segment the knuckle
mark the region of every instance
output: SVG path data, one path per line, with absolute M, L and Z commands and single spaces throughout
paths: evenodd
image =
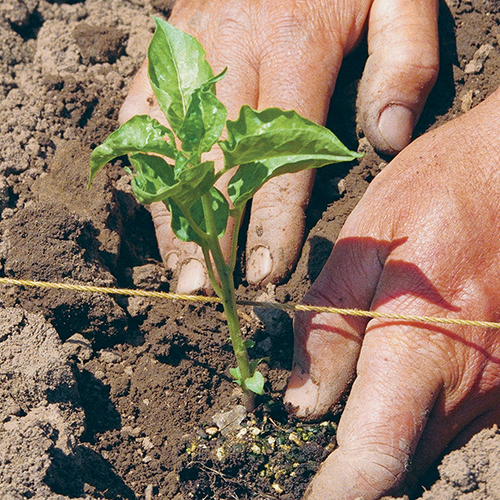
M 396 456 L 392 453 L 379 454 L 375 457 L 373 457 L 371 465 L 365 472 L 362 478 L 368 487 L 375 491 L 380 491 L 381 487 L 385 490 L 389 490 L 398 486 L 404 481 L 404 478 L 411 467 L 408 457 L 402 458 Z
M 374 441 L 369 443 L 365 442 L 362 448 L 355 451 L 351 451 L 353 458 L 351 463 L 363 491 L 376 493 L 379 494 L 384 491 L 390 491 L 400 486 L 411 469 L 411 464 L 407 450 L 401 450 L 402 446 L 392 447 L 378 441 Z

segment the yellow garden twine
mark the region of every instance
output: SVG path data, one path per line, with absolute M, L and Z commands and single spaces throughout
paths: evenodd
M 288 303 L 284 304 L 271 302 L 238 300 L 237 304 L 257 307 L 270 308 L 288 311 L 308 311 L 332 313 L 347 316 L 387 319 L 425 323 L 470 326 L 499 329 L 500 323 L 486 321 L 411 315 L 388 313 L 356 309 L 349 309 L 321 306 L 316 306 Z M 107 287 L 38 281 L 14 279 L 5 277 L 0 279 L 0 284 L 58 289 L 91 293 L 101 293 L 113 295 L 136 296 L 196 302 L 204 302 L 221 303 L 220 297 L 178 294 L 166 292 L 150 291 L 145 290 Z

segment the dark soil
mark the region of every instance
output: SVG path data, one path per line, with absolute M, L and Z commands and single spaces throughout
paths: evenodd
M 291 319 L 287 314 L 263 309 L 242 308 L 241 317 L 247 337 L 255 341 L 251 356 L 270 358 L 262 367 L 268 383 L 255 414 L 247 415 L 239 405 L 241 397 L 227 370 L 234 363 L 221 306 L 2 285 L 0 299 L 0 498 L 81 499 L 298 499 L 323 458 L 335 447 L 336 418 L 308 425 L 292 421 L 280 404 L 291 365 L 292 347 Z M 150 14 L 168 16 L 171 0 L 1 0 L 0 9 L 0 272 L 4 277 L 168 291 L 173 281 L 160 262 L 149 213 L 134 200 L 120 160 L 112 164 L 87 192 L 89 152 L 117 126 L 117 114 L 134 72 L 142 62 L 154 26 Z M 367 49 L 362 46 L 345 61 L 332 103 L 333 129 L 348 146 L 367 152 L 361 163 L 321 169 L 308 215 L 308 233 L 299 263 L 285 284 L 257 291 L 238 278 L 240 298 L 298 302 L 321 270 L 343 223 L 371 181 L 388 160 L 377 155 L 363 137 L 358 137 L 354 118 L 355 93 Z M 500 4 L 494 0 L 449 0 L 441 5 L 442 70 L 417 129 L 419 134 L 469 110 L 500 85 Z M 444 459 L 440 479 L 423 498 L 499 499 L 500 435 L 495 428 L 476 435 L 469 446 Z

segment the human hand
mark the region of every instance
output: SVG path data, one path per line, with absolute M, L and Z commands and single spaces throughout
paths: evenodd
M 368 320 L 324 314 L 301 313 L 296 316 L 294 366 L 285 399 L 301 418 L 316 419 L 335 408 L 354 379 L 338 429 L 338 448 L 325 461 L 306 493 L 307 500 L 356 499 L 372 500 L 398 489 L 405 481 L 410 484 L 432 464 L 449 444 L 462 444 L 481 428 L 500 422 L 500 337 L 497 330 L 466 326 L 431 325 L 390 320 Z M 393 160 L 375 179 L 343 228 L 327 264 L 304 300 L 308 304 L 373 310 L 383 312 L 500 321 L 500 177 L 499 160 L 500 94 L 499 90 L 484 102 L 463 116 L 417 139 Z
M 247 104 L 257 109 L 273 106 L 295 110 L 311 120 L 324 124 L 335 82 L 343 57 L 358 43 L 368 24 L 368 42 L 370 54 L 360 88 L 359 107 L 361 123 L 368 138 L 379 150 L 391 153 L 397 152 L 409 143 L 413 128 L 436 77 L 438 65 L 437 0 L 420 0 L 412 3 L 402 0 L 359 0 L 352 2 L 324 0 L 278 0 L 273 2 L 242 0 L 178 0 L 169 21 L 197 38 L 207 51 L 207 58 L 216 73 L 228 66 L 227 76 L 217 85 L 217 94 L 228 110 L 228 118 L 235 119 L 241 105 Z M 247 278 L 249 282 L 263 284 L 284 278 L 296 262 L 302 242 L 304 229 L 304 211 L 308 203 L 313 182 L 313 173 L 308 171 L 282 176 L 269 182 L 254 196 L 247 238 Z M 177 290 L 180 294 L 208 288 L 208 278 L 205 271 L 201 251 L 195 244 L 177 241 L 170 228 L 169 215 L 163 204 L 152 204 L 151 209 L 161 255 L 167 267 L 179 270 Z M 147 79 L 147 69 L 144 65 L 137 75 L 120 113 L 121 123 L 136 114 L 149 114 L 165 123 Z M 227 254 L 229 237 L 221 242 Z M 221 154 L 212 158 L 220 164 Z

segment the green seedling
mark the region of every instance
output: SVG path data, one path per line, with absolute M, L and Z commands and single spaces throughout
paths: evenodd
M 253 410 L 255 394 L 263 394 L 264 376 L 257 370 L 258 360 L 250 361 L 237 314 L 233 274 L 236 264 L 238 233 L 246 204 L 266 181 L 279 175 L 351 160 L 362 155 L 348 150 L 330 131 L 292 111 L 270 108 L 258 112 L 244 105 L 235 121 L 226 120 L 227 110 L 216 96 L 216 83 L 224 77 L 226 69 L 216 76 L 206 59 L 204 49 L 196 39 L 160 19 L 155 18 L 156 29 L 148 50 L 148 76 L 159 105 L 169 124 L 170 129 L 147 115 L 134 116 L 95 148 L 91 156 L 89 186 L 97 172 L 108 162 L 119 156 L 128 155 L 132 169 L 126 168 L 132 176 L 132 190 L 141 203 L 163 202 L 171 214 L 171 228 L 180 240 L 196 242 L 202 249 L 212 287 L 223 303 L 237 365 L 229 371 L 243 390 L 245 408 Z M 227 261 L 222 253 L 219 240 L 224 235 L 230 217 L 234 219 L 231 253 Z M 217 143 L 223 152 L 224 165 L 217 171 L 213 161 L 205 161 L 203 157 Z M 235 172 L 229 182 L 226 196 L 214 186 L 218 179 L 233 168 Z M 220 140 L 224 127 L 228 138 Z

